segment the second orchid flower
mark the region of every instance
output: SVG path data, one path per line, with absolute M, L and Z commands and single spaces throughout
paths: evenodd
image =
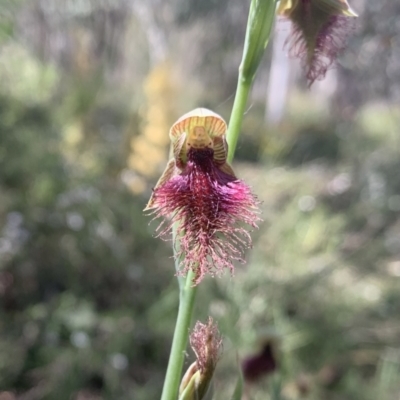
M 350 7 L 346 0 L 281 0 L 278 9 L 278 14 L 290 20 L 292 24 L 292 32 L 287 42 L 289 47 L 290 54 L 301 59 L 303 66 L 306 71 L 306 76 L 310 86 L 316 80 L 323 79 L 327 71 L 337 57 L 339 53 L 346 45 L 349 36 L 354 27 L 354 17 L 358 16 Z

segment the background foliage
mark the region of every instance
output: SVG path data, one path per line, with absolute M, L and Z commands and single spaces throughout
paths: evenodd
M 248 1 L 150 1 L 4 0 L 0 1 L 0 391 L 0 400 L 73 399 L 158 399 L 166 366 L 177 304 L 170 245 L 152 237 L 156 225 L 141 213 L 167 158 L 168 130 L 177 117 L 197 106 L 206 106 L 229 117 L 246 22 Z M 263 223 L 254 236 L 255 247 L 246 266 L 238 266 L 234 278 L 208 279 L 201 285 L 196 313 L 203 321 L 209 313 L 217 320 L 226 341 L 215 379 L 215 399 L 227 399 L 234 388 L 237 363 L 271 342 L 278 367 L 274 372 L 246 386 L 246 398 L 262 399 L 393 400 L 400 397 L 400 210 L 399 75 L 400 67 L 399 26 L 400 4 L 399 0 L 354 0 L 354 7 L 361 15 L 357 30 L 340 62 L 323 83 L 307 90 L 295 63 L 283 57 L 279 37 L 289 31 L 285 23 L 277 23 L 274 49 L 268 52 L 256 82 L 239 145 L 235 168 L 263 201 Z

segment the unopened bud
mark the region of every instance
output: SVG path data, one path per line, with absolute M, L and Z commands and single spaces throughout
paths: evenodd
M 216 324 L 213 324 L 213 320 L 209 316 L 208 324 L 203 324 L 198 321 L 195 326 L 190 336 L 190 344 L 197 358 L 197 360 L 190 366 L 182 379 L 179 391 L 179 400 L 199 400 L 203 399 L 207 392 L 213 376 L 219 358 L 222 345 L 222 340 Z

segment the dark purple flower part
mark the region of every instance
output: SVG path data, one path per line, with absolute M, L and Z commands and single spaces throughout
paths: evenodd
M 327 71 L 335 60 L 340 52 L 345 48 L 348 39 L 354 28 L 354 23 L 356 15 L 351 9 L 346 0 L 281 0 L 278 10 L 278 14 L 288 18 L 292 23 L 292 31 L 287 41 L 290 55 L 297 57 L 301 60 L 303 66 L 306 71 L 306 76 L 310 87 L 315 80 L 320 80 L 324 78 Z
M 158 217 L 170 218 L 168 223 L 164 221 L 159 228 L 159 236 L 164 237 L 168 235 L 173 224 L 177 223 L 180 243 L 180 251 L 177 256 L 182 260 L 180 274 L 184 275 L 190 270 L 195 271 L 194 285 L 198 284 L 206 274 L 214 275 L 222 273 L 225 268 L 229 269 L 233 275 L 234 270 L 233 261 L 243 261 L 243 256 L 245 249 L 251 247 L 251 239 L 249 233 L 242 225 L 247 224 L 254 228 L 259 220 L 258 201 L 244 182 L 236 178 L 228 164 L 219 165 L 215 159 L 213 149 L 209 147 L 195 148 L 188 149 L 186 163 L 174 173 L 172 177 L 164 182 L 155 189 L 151 200 L 151 207 L 155 209 L 154 214 Z
M 243 361 L 242 366 L 243 375 L 246 381 L 250 382 L 254 382 L 258 380 L 262 377 L 270 374 L 274 372 L 277 368 L 277 361 L 275 356 L 272 341 L 267 341 L 259 353 L 248 358 Z

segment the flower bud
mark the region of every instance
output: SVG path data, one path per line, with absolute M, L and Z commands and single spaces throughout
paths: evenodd
M 182 379 L 179 391 L 179 400 L 199 400 L 203 399 L 207 392 L 211 381 L 219 358 L 222 345 L 222 340 L 216 324 L 213 324 L 213 320 L 209 316 L 208 324 L 203 324 L 198 321 L 195 326 L 190 336 L 190 344 L 197 358 L 197 360 L 190 366 Z

